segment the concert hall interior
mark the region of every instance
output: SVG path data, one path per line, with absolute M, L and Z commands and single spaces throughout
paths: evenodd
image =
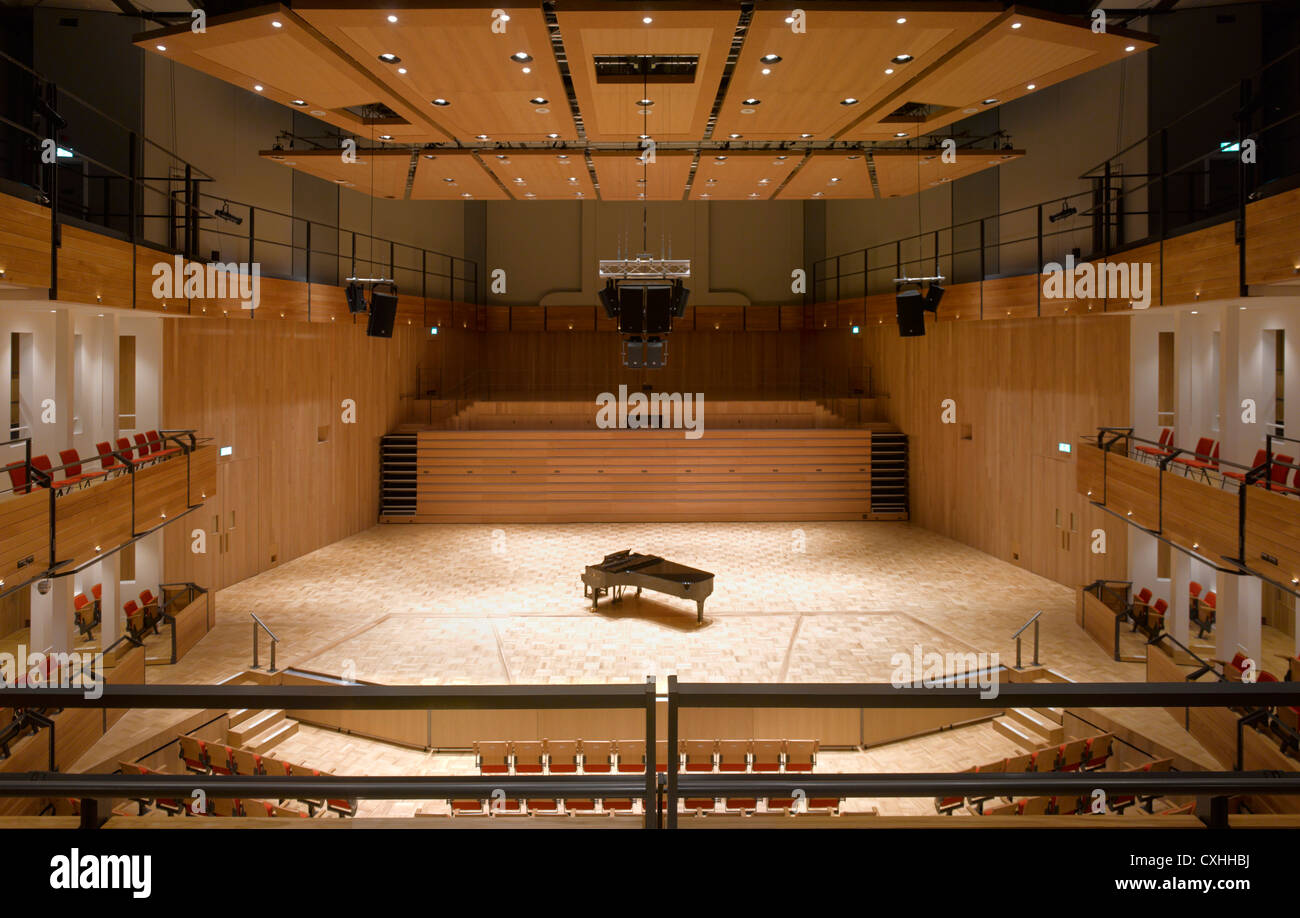
M 0 466 L 0 828 L 494 828 L 1300 827 L 1300 13 L 1290 0 L 867 2 L 744 0 L 295 0 L 261 5 L 230 0 L 26 0 L 0 7 L 0 382 L 8 412 Z

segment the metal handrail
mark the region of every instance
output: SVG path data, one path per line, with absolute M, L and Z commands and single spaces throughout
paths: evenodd
M 1040 665 L 1039 658 L 1039 628 L 1038 621 L 1044 610 L 1039 610 L 1012 636 L 1016 642 L 1016 669 L 1022 669 L 1021 654 L 1021 634 L 1032 624 L 1034 628 L 1034 652 L 1032 665 L 1036 666 Z
M 249 612 L 254 623 L 253 628 L 253 659 L 251 669 L 259 669 L 259 629 L 266 632 L 271 640 L 271 655 L 268 673 L 276 673 L 276 649 L 280 640 L 256 614 Z

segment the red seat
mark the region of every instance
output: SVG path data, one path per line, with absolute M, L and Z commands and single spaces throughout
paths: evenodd
M 72 449 L 61 450 L 59 454 L 63 467 L 64 482 L 56 482 L 56 486 L 75 483 L 86 484 L 103 473 L 95 472 L 84 472 L 78 450 Z
M 162 458 L 177 454 L 182 451 L 176 447 L 166 447 L 165 444 L 157 430 L 150 430 L 144 433 L 149 446 L 150 454 L 156 458 Z
M 1252 469 L 1257 468 L 1265 463 L 1267 456 L 1267 451 L 1259 448 L 1251 465 Z M 1232 470 L 1226 470 L 1221 473 L 1225 479 L 1230 478 L 1239 482 L 1244 481 L 1245 473 L 1230 471 Z
M 140 459 L 152 462 L 151 450 L 145 433 L 134 433 L 133 438 L 137 448 L 137 455 Z
M 1285 455 L 1274 455 L 1267 482 L 1261 482 L 1261 485 L 1265 486 L 1271 491 L 1277 491 L 1287 493 L 1297 493 L 1294 489 L 1287 487 L 1286 482 L 1291 471 L 1290 464 L 1294 463 L 1294 457 Z
M 1187 471 L 1196 470 L 1208 479 L 1208 470 L 1217 469 L 1219 464 L 1219 443 L 1208 437 L 1202 437 L 1198 439 L 1193 459 L 1181 456 L 1173 458 L 1173 462 L 1183 465 Z
M 1170 451 L 1167 447 L 1172 446 L 1173 440 L 1173 430 L 1170 428 L 1162 428 L 1159 438 L 1159 447 L 1143 445 L 1137 445 L 1134 451 L 1160 459 L 1168 455 Z
M 109 474 L 116 471 L 120 471 L 124 466 L 113 453 L 113 449 L 108 441 L 100 441 L 96 446 L 101 464 L 102 470 L 104 474 Z
M 141 465 L 149 461 L 147 457 L 136 457 L 129 439 L 125 437 L 121 437 L 116 440 L 117 451 L 133 466 Z
M 32 458 L 31 463 L 32 469 L 45 473 L 44 475 L 32 475 L 32 483 L 37 487 L 49 487 L 47 483 L 53 479 L 52 468 L 52 463 L 45 454 L 41 454 Z
M 17 462 L 6 466 L 5 469 L 8 473 L 11 480 L 12 490 L 14 494 L 26 494 L 30 492 L 30 488 L 28 481 L 27 467 L 25 462 Z

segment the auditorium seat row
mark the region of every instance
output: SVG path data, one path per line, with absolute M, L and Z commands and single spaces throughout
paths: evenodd
M 473 744 L 479 774 L 516 774 L 627 773 L 644 773 L 646 765 L 645 740 L 543 740 L 537 741 L 481 741 Z M 819 743 L 815 740 L 756 740 L 680 740 L 678 753 L 679 771 L 744 773 L 812 772 Z M 656 772 L 666 773 L 668 769 L 667 740 L 658 740 L 656 747 Z
M 56 492 L 66 493 L 76 487 L 85 487 L 98 479 L 110 477 L 126 471 L 128 465 L 134 467 L 159 461 L 181 452 L 178 447 L 166 447 L 158 430 L 134 434 L 135 447 L 127 437 L 117 438 L 115 448 L 107 440 L 97 443 L 98 456 L 84 460 L 87 464 L 98 458 L 101 467 L 97 470 L 83 470 L 83 460 L 75 447 L 59 451 L 61 466 L 53 466 L 48 456 L 43 454 L 32 457 L 29 467 L 25 461 L 6 465 L 13 494 L 27 494 L 34 488 L 52 487 Z
M 201 815 L 224 817 L 242 817 L 246 816 L 300 818 L 308 818 L 310 813 L 289 808 L 263 800 L 209 797 L 202 808 Z M 170 816 L 183 815 L 200 815 L 195 813 L 192 799 L 166 798 L 141 798 L 131 798 L 137 807 L 136 815 L 143 816 L 153 808 Z M 123 774 L 157 775 L 166 773 L 133 763 L 120 762 L 119 767 Z
M 260 754 L 221 743 L 181 734 L 178 739 L 180 759 L 188 771 L 198 774 L 221 775 L 311 777 L 331 774 L 319 770 L 289 762 L 273 756 Z M 320 808 L 346 818 L 355 815 L 356 801 L 343 799 L 300 798 L 311 816 Z
M 1104 768 L 1112 753 L 1114 734 L 1105 733 L 1090 737 L 1070 740 L 1059 745 L 1043 747 L 1033 752 L 1020 754 L 964 770 L 970 773 L 1006 773 L 1072 771 L 1094 771 Z M 948 814 L 972 805 L 979 808 L 990 796 L 960 796 L 935 797 L 935 808 L 941 814 Z
M 487 799 L 453 799 L 449 811 L 419 810 L 417 816 L 487 817 L 560 816 L 580 817 L 587 816 L 609 817 L 642 815 L 641 798 L 621 798 L 508 799 L 499 797 Z M 678 814 L 699 817 L 710 815 L 762 816 L 841 815 L 844 798 L 744 797 L 707 798 L 681 798 L 678 802 Z
M 939 812 L 951 814 L 959 810 L 970 815 L 996 816 L 1017 815 L 1069 815 L 1111 812 L 1118 814 L 1137 803 L 1148 813 L 1152 813 L 1154 801 L 1160 797 L 1154 794 L 1128 794 L 1100 797 L 1087 794 L 1025 797 L 1006 796 L 998 797 L 992 795 L 963 798 L 942 798 L 944 806 Z M 1124 771 L 1150 773 L 1171 771 L 1172 760 L 1164 757 Z M 985 771 L 998 769 L 974 768 L 967 771 Z M 1101 809 L 1094 808 L 1097 803 L 1103 804 Z M 939 798 L 935 806 L 939 808 Z

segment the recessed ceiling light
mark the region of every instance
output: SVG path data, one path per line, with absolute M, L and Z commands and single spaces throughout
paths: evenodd
M 794 22 L 794 18 L 792 16 L 788 16 L 783 20 L 787 24 L 791 24 Z
M 272 27 L 277 28 L 282 28 L 282 23 L 276 19 L 271 22 Z
M 254 90 L 258 92 L 262 92 L 264 88 L 261 84 L 255 84 L 253 88 L 254 88 Z
M 1127 52 L 1132 52 L 1136 50 L 1136 46 L 1132 45 L 1128 45 L 1130 46 L 1126 46 L 1124 50 Z
M 467 198 L 471 198 L 472 194 L 468 192 L 462 192 L 460 197 Z
M 849 161 L 860 159 L 860 155 L 855 154 L 846 156 Z
M 756 192 L 752 192 L 747 195 L 751 198 L 758 198 L 759 194 Z
M 651 24 L 653 21 L 652 17 L 648 16 L 644 16 L 642 20 L 643 24 Z
M 401 58 L 391 52 L 385 52 L 378 55 L 378 59 L 389 64 L 395 64 L 400 62 Z
M 548 133 L 548 139 L 559 139 L 560 135 L 557 133 Z
M 744 135 L 737 133 L 732 133 L 728 135 L 730 139 L 741 139 Z
M 976 113 L 980 110 L 976 108 L 967 108 L 962 111 L 966 114 L 972 114 Z
M 841 179 L 838 177 L 833 177 L 829 179 L 830 183 L 838 183 Z
M 525 197 L 532 198 L 536 196 L 535 193 L 531 192 L 525 192 Z
M 165 45 L 164 45 L 158 44 L 160 45 L 156 45 L 156 49 L 160 52 L 165 52 L 167 49 Z
M 1012 29 L 1019 29 L 1023 26 L 1021 22 L 1014 22 L 1010 25 Z
M 575 177 L 569 177 L 568 181 L 571 183 L 575 183 L 579 180 Z
M 761 100 L 753 97 L 743 100 L 743 104 L 747 106 L 753 106 L 759 104 L 761 104 Z
M 548 103 L 548 99 L 538 96 L 529 100 L 531 104 L 538 105 L 544 105 Z
M 770 179 L 764 178 L 758 181 L 758 184 L 763 185 L 770 184 Z
M 513 183 L 520 184 L 525 184 L 525 180 L 521 177 L 517 177 L 513 179 Z
M 532 56 L 523 51 L 518 51 L 511 55 L 511 58 L 517 62 L 522 63 L 527 63 L 533 60 Z
M 858 103 L 858 99 L 854 97 L 847 97 L 841 100 L 840 104 L 847 106 L 853 105 Z
M 770 68 L 764 68 L 760 71 L 762 75 L 770 75 L 771 71 Z
M 908 21 L 905 17 L 901 17 L 896 20 L 897 25 L 898 24 L 904 24 Z
M 998 99 L 994 98 L 990 98 L 982 101 L 982 105 L 990 105 L 997 104 Z
M 809 139 L 815 136 L 811 133 L 803 133 L 799 136 L 803 139 Z
M 634 104 L 640 107 L 648 107 L 653 105 L 655 101 L 648 99 L 639 99 Z
M 484 134 L 476 135 L 476 139 L 481 141 L 485 141 L 489 139 L 489 135 Z
M 1032 83 L 1031 83 L 1027 85 L 1027 90 L 1031 91 L 1036 89 L 1036 84 Z
M 389 14 L 387 17 L 387 21 L 390 23 L 396 23 L 398 20 L 398 16 Z
M 779 62 L 783 59 L 780 55 L 773 53 L 769 53 L 762 56 L 761 60 L 766 63 L 775 63 Z
M 725 155 L 717 155 L 713 158 L 718 162 L 722 162 L 729 158 Z
M 423 155 L 426 160 L 432 160 L 436 158 L 434 154 L 431 154 L 427 153 Z
M 787 159 L 787 155 L 779 155 L 777 158 L 778 161 L 783 161 Z
M 896 132 L 894 136 L 897 138 L 902 138 L 908 136 L 906 131 L 902 132 Z
M 566 160 L 569 158 L 567 154 L 559 154 L 558 153 L 557 158 L 561 160 Z
M 698 195 L 702 198 L 708 198 L 712 196 L 709 193 L 705 192 Z
M 520 69 L 523 74 L 527 74 L 531 73 L 531 69 L 532 68 L 526 66 Z
M 310 111 L 310 114 L 314 116 L 323 116 L 327 113 L 323 110 L 316 109 Z
M 443 182 L 451 184 L 455 184 L 455 179 L 450 177 L 444 177 Z
M 443 98 L 436 98 L 431 100 L 433 105 L 444 107 L 451 105 L 449 101 Z
M 886 68 L 884 72 L 887 75 L 891 75 L 895 72 L 893 68 Z
M 818 191 L 812 194 L 813 197 L 820 197 L 824 196 L 824 192 Z
M 307 101 L 299 99 L 291 100 L 291 104 L 295 106 L 302 107 L 307 106 Z
M 385 141 L 391 141 L 393 138 L 393 136 L 389 134 L 383 134 L 379 135 L 379 139 Z
M 407 68 L 403 67 L 399 67 L 398 69 L 397 67 L 397 72 L 402 75 L 405 75 L 407 72 Z
M 913 56 L 905 52 L 897 55 L 891 59 L 894 64 L 903 64 L 913 60 Z

